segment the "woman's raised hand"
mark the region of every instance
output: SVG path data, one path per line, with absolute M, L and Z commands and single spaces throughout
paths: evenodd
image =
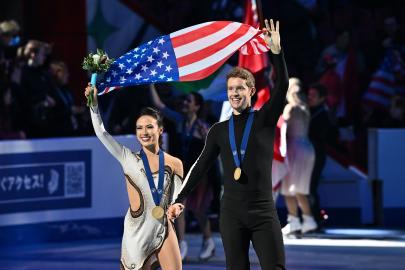
M 93 106 L 97 106 L 98 102 L 97 104 L 97 89 L 96 87 L 92 87 L 90 83 L 88 83 L 87 87 L 85 89 L 85 95 L 87 99 L 90 94 L 91 94 L 91 90 L 93 90 Z

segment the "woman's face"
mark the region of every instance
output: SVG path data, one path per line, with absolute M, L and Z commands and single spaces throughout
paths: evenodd
M 136 122 L 136 135 L 140 143 L 143 147 L 146 147 L 152 145 L 158 145 L 159 143 L 159 138 L 163 132 L 163 128 L 159 127 L 157 121 L 158 120 L 153 117 L 148 115 L 144 115 L 140 117 L 139 117 Z
M 199 106 L 196 104 L 194 96 L 192 94 L 188 94 L 184 99 L 183 101 L 182 112 L 187 114 L 188 113 L 197 113 L 199 109 Z

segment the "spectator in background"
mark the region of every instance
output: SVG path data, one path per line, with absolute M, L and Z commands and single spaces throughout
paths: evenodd
M 405 96 L 405 64 L 404 60 L 405 52 L 405 45 L 399 34 L 399 26 L 397 26 L 395 18 L 390 17 L 385 20 L 386 37 L 382 42 L 383 54 L 383 58 L 379 66 L 372 76 L 371 80 L 363 97 L 362 104 L 362 117 L 363 123 L 367 126 L 372 126 L 376 127 L 384 125 L 383 121 L 388 118 L 390 113 L 391 99 L 396 95 L 400 95 Z
M 338 97 L 338 105 L 336 100 L 332 102 L 334 108 L 336 106 L 336 118 L 341 118 L 346 126 L 352 124 L 356 119 L 358 111 L 358 105 L 361 96 L 360 89 L 360 76 L 364 69 L 364 61 L 362 53 L 354 47 L 352 40 L 351 31 L 344 29 L 337 32 L 336 40 L 335 43 L 329 46 L 322 51 L 320 59 L 317 66 L 317 71 L 321 76 L 320 81 L 327 86 L 327 95 L 331 95 L 331 100 L 335 99 L 334 97 Z M 335 72 L 334 76 L 331 76 L 331 64 Z
M 391 104 L 388 117 L 382 121 L 382 123 L 379 127 L 388 128 L 405 128 L 405 96 L 395 95 L 391 100 Z
M 204 147 L 205 139 L 208 132 L 208 126 L 203 120 L 199 118 L 199 110 L 203 107 L 204 103 L 203 97 L 199 94 L 195 92 L 191 92 L 184 98 L 180 113 L 169 108 L 161 101 L 154 85 L 150 85 L 150 91 L 153 105 L 157 107 L 162 113 L 166 117 L 176 123 L 176 138 L 181 138 L 177 142 L 170 146 L 172 154 L 179 157 L 183 161 L 185 176 L 193 164 L 198 158 Z M 213 256 L 215 251 L 215 244 L 212 237 L 211 226 L 207 213 L 208 209 L 213 198 L 212 186 L 206 174 L 204 178 L 188 199 L 186 204 L 187 208 L 193 213 L 198 222 L 203 235 L 203 244 L 199 256 L 199 260 L 206 260 Z M 181 256 L 183 260 L 186 257 L 188 246 L 185 240 L 185 232 L 186 224 L 184 214 L 177 219 Z
M 55 105 L 52 111 L 54 115 L 53 118 L 53 125 L 57 132 L 54 136 L 70 136 L 79 134 L 79 123 L 78 119 L 84 112 L 85 108 L 82 106 L 74 106 L 74 99 L 71 91 L 68 86 L 69 78 L 69 72 L 67 67 L 65 63 L 61 61 L 51 61 L 49 68 L 49 72 L 51 76 L 53 84 L 53 92 L 51 93 L 52 97 L 55 101 Z
M 28 137 L 34 138 L 39 137 L 52 136 L 52 131 L 54 128 L 49 125 L 53 119 L 52 109 L 56 106 L 56 100 L 52 97 L 53 89 L 53 85 L 47 69 L 46 70 L 45 63 L 51 51 L 51 47 L 50 44 L 36 40 L 30 40 L 22 50 L 23 64 L 21 72 L 21 88 L 29 106 L 26 107 L 25 113 L 26 121 L 28 121 L 27 133 Z
M 329 114 L 325 103 L 327 91 L 323 85 L 319 84 L 310 85 L 307 96 L 310 111 L 309 138 L 315 150 L 315 161 L 311 177 L 311 181 L 309 197 L 312 212 L 316 221 L 320 226 L 320 211 L 318 189 L 322 172 L 326 162 L 326 143 L 328 139 L 328 133 L 331 126 L 329 118 Z
M 393 48 L 399 50 L 401 50 L 404 45 L 404 38 L 400 30 L 401 30 L 399 25 L 395 17 L 387 17 L 384 21 L 384 25 L 385 35 L 386 35 L 381 45 L 385 48 Z
M 0 139 L 24 139 L 26 136 L 22 122 L 22 109 L 24 104 L 22 104 L 18 85 L 12 80 L 15 69 L 17 51 L 17 47 L 19 44 L 19 37 L 18 35 L 20 28 L 16 21 L 11 20 L 9 21 L 4 21 L 0 23 Z
M 327 89 L 327 93 L 325 102 L 333 116 L 336 117 L 338 112 L 339 106 L 341 106 L 343 101 L 342 97 L 344 91 L 342 87 L 342 80 L 336 70 L 336 66 L 339 60 L 334 56 L 328 54 L 324 56 L 323 62 L 325 70 L 319 80 L 319 83 L 323 85 Z
M 16 56 L 17 56 L 17 49 L 20 42 L 19 31 L 20 33 L 20 28 L 17 22 L 13 20 L 8 21 L 4 21 L 0 23 L 0 69 L 1 77 L 6 76 L 11 76 L 11 74 Z
M 284 123 L 282 129 L 287 131 L 282 133 L 286 134 L 288 167 L 288 173 L 282 182 L 281 193 L 284 197 L 288 211 L 287 225 L 282 230 L 283 234 L 287 235 L 295 233 L 299 231 L 306 233 L 317 229 L 317 224 L 313 217 L 308 199 L 308 195 L 310 191 L 311 174 L 313 169 L 315 157 L 314 149 L 308 138 L 308 130 L 310 119 L 310 114 L 305 95 L 299 82 L 294 78 L 290 79 L 289 88 L 287 94 L 287 98 L 288 104 L 284 107 L 283 115 Z M 303 219 L 302 225 L 298 214 L 298 206 L 301 210 Z

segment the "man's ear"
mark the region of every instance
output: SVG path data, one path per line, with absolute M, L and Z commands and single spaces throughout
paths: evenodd
M 250 90 L 251 91 L 250 96 L 252 97 L 256 92 L 256 88 L 255 87 L 251 87 Z

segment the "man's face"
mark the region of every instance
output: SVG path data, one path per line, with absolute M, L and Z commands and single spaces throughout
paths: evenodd
M 28 64 L 31 66 L 35 66 L 35 67 L 43 65 L 46 59 L 46 55 L 45 50 L 43 47 L 39 46 L 33 46 L 32 44 L 28 44 L 25 50 L 28 52 Z
M 59 84 L 62 85 L 66 85 L 68 82 L 69 77 L 69 73 L 67 69 L 64 67 L 59 65 L 53 64 L 51 64 L 50 67 L 50 72 L 54 77 Z
M 316 89 L 310 88 L 312 89 L 309 89 L 307 97 L 308 99 L 308 105 L 311 107 L 315 107 L 321 104 L 325 99 L 324 97 L 320 97 L 318 91 Z
M 255 88 L 253 87 L 248 87 L 245 80 L 241 78 L 236 77 L 232 77 L 228 79 L 227 84 L 227 91 L 228 99 L 232 108 L 237 111 L 241 112 L 251 105 L 251 99 L 253 95 L 255 92 Z

